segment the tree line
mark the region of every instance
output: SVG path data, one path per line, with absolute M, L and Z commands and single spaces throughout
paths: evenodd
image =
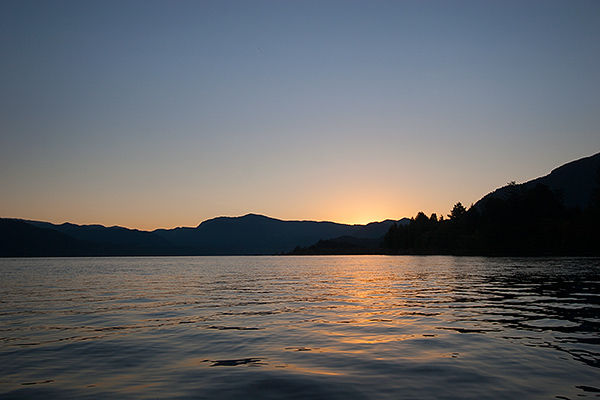
M 471 255 L 500 256 L 581 255 L 600 255 L 600 172 L 596 178 L 598 184 L 588 207 L 583 210 L 579 208 L 567 209 L 563 204 L 561 191 L 552 191 L 548 186 L 540 184 L 530 188 L 513 183 L 509 184 L 508 196 L 502 197 L 488 197 L 467 209 L 460 202 L 456 203 L 446 218 L 433 214 L 429 217 L 420 211 L 407 225 L 392 225 L 381 243 L 382 251 L 387 254 L 424 254 Z

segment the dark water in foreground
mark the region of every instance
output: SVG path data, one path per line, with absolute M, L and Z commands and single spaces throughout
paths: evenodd
M 351 256 L 347 257 L 227 257 L 51 259 L 0 259 L 0 398 L 154 398 L 225 399 L 248 398 L 273 399 L 561 399 L 600 398 L 600 259 L 549 258 L 545 259 Z

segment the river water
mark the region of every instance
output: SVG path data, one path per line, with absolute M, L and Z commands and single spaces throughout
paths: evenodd
M 27 398 L 95 399 L 102 398 L 233 399 L 238 398 L 279 399 L 556 399 L 600 398 L 600 258 L 506 258 L 365 256 L 311 257 L 183 257 L 0 259 L 0 399 Z

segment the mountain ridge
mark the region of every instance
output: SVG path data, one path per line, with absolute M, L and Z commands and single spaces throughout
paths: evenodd
M 496 189 L 484 196 L 474 204 L 478 209 L 483 202 L 492 197 L 507 198 L 515 187 L 519 187 L 525 189 L 530 189 L 539 184 L 548 186 L 552 191 L 561 193 L 563 197 L 563 203 L 568 209 L 577 208 L 583 210 L 588 207 L 595 189 L 595 179 L 600 170 L 600 152 L 590 156 L 568 162 L 553 169 L 546 175 L 518 184 L 513 182 Z
M 79 225 L 66 222 L 59 225 L 47 222 L 8 218 L 0 218 L 0 257 L 21 256 L 47 256 L 170 255 L 251 255 L 288 253 L 295 249 L 312 247 L 321 241 L 319 248 L 331 251 L 342 248 L 344 243 L 353 251 L 373 251 L 374 243 L 381 242 L 393 225 L 407 225 L 414 219 L 386 220 L 360 225 L 341 224 L 329 221 L 294 220 L 282 220 L 255 213 L 251 213 L 241 216 L 220 216 L 203 221 L 195 227 L 183 227 L 145 231 L 115 226 L 107 227 L 100 225 Z M 483 203 L 492 198 L 508 198 L 516 190 L 528 190 L 538 185 L 548 186 L 554 193 L 559 193 L 568 209 L 585 209 L 592 201 L 596 189 L 595 178 L 600 183 L 600 152 L 593 155 L 569 162 L 553 169 L 549 174 L 520 184 L 513 183 L 499 188 L 481 198 L 473 207 L 480 208 Z
M 45 236 L 50 241 L 58 241 L 50 232 L 55 232 L 69 238 L 68 242 L 58 240 L 63 246 L 58 245 L 56 251 L 42 251 L 32 250 L 32 255 L 68 255 L 70 250 L 73 255 L 243 255 L 278 254 L 289 251 L 299 245 L 309 245 L 319 240 L 343 236 L 354 236 L 358 238 L 380 241 L 393 223 L 407 223 L 408 219 L 395 221 L 389 220 L 374 222 L 364 225 L 357 224 L 351 225 L 327 221 L 293 220 L 282 220 L 254 213 L 234 217 L 222 216 L 203 221 L 196 227 L 182 227 L 170 229 L 157 229 L 153 231 L 144 231 L 116 226 L 106 227 L 97 224 L 89 225 L 79 225 L 70 223 L 54 224 L 47 222 L 16 219 L 1 219 L 4 223 L 0 225 L 6 239 L 10 236 L 7 221 L 19 221 L 40 231 L 25 230 L 33 237 Z M 4 246 L 0 256 L 17 256 L 28 255 L 23 250 L 15 252 Z M 41 247 L 39 240 L 28 240 L 32 249 Z

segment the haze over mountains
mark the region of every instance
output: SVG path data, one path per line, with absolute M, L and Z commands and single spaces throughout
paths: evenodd
M 351 225 L 328 222 L 304 221 L 286 221 L 255 214 L 249 214 L 239 217 L 219 217 L 205 221 L 195 228 L 185 227 L 170 229 L 160 229 L 150 232 L 117 227 L 106 227 L 99 225 L 77 225 L 69 223 L 58 225 L 45 222 L 0 218 L 0 257 L 39 256 L 89 256 L 132 255 L 245 255 L 278 254 L 300 248 L 314 245 L 353 248 L 376 248 L 393 224 L 406 225 L 411 221 L 407 218 L 397 221 L 389 220 L 362 225 Z M 561 193 L 565 207 L 584 209 L 589 205 L 597 187 L 600 168 L 600 153 L 595 155 L 571 162 L 557 168 L 547 175 L 517 186 L 530 188 L 538 184 L 547 185 L 552 191 Z M 507 196 L 516 185 L 507 185 L 485 196 L 475 206 L 486 198 Z

